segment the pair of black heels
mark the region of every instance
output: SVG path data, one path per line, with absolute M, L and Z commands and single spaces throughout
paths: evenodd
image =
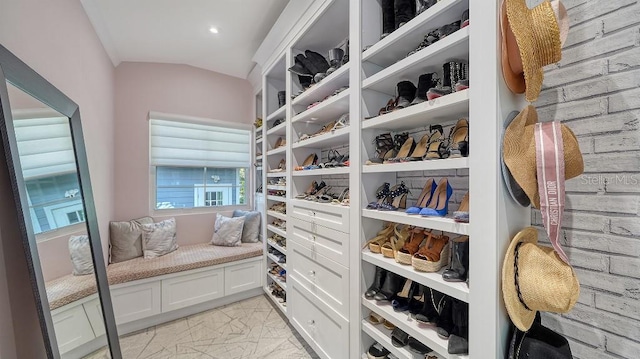
M 425 35 L 422 42 L 413 50 L 407 54 L 407 58 L 408 57 L 444 38 L 469 25 L 469 11 L 468 9 L 463 12 L 460 20 L 458 20 L 431 31 Z
M 380 186 L 376 192 L 377 201 L 372 202 L 367 205 L 366 209 L 375 209 L 383 211 L 397 211 L 400 209 L 405 209 L 407 197 L 409 190 L 403 182 L 392 187 L 391 188 L 389 183 L 385 182 L 382 186 Z

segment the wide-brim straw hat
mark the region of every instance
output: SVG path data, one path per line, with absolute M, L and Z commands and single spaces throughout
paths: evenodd
M 578 279 L 572 267 L 563 261 L 552 247 L 538 245 L 538 231 L 532 227 L 527 227 L 518 233 L 511 242 L 504 259 L 502 271 L 502 292 L 507 311 L 512 321 L 519 330 L 524 331 L 529 330 L 535 318 L 537 311 L 560 313 L 566 313 L 571 310 L 577 301 L 580 291 Z
M 536 155 L 536 146 L 534 134 L 535 125 L 538 121 L 538 116 L 535 108 L 529 105 L 519 113 L 507 127 L 504 134 L 502 152 L 503 160 L 508 168 L 511 175 L 517 183 L 527 195 L 535 208 L 540 208 L 540 198 L 538 190 Z M 583 173 L 584 167 L 583 159 L 576 136 L 566 125 L 562 124 L 561 128 L 563 144 L 565 167 L 565 179 L 571 179 Z
M 569 29 L 569 21 L 565 7 L 559 0 L 545 1 L 532 9 L 528 8 L 525 0 L 504 0 L 501 9 L 502 57 L 502 69 L 505 81 L 510 90 L 515 93 L 526 93 L 527 101 L 532 102 L 537 99 L 542 87 L 543 77 L 543 67 L 560 61 L 562 57 L 561 49 L 568 35 Z M 515 38 L 517 46 L 512 43 L 511 33 Z M 522 71 L 518 70 L 521 65 Z

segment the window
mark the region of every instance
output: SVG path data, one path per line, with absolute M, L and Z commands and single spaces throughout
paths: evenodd
M 153 117 L 150 121 L 151 146 L 150 151 L 152 169 L 155 174 L 155 209 L 210 207 L 245 205 L 249 203 L 246 195 L 247 177 L 250 160 L 250 143 L 251 133 L 249 128 L 226 127 L 233 124 L 207 124 L 202 121 L 188 122 L 178 120 L 158 119 Z

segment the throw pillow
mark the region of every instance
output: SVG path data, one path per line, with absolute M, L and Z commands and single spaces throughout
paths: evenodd
M 152 217 L 144 217 L 130 221 L 116 222 L 110 222 L 110 252 L 109 263 L 117 263 L 143 256 L 142 241 L 142 224 L 154 224 Z
M 90 244 L 88 235 L 81 235 L 79 236 L 71 236 L 68 243 L 71 260 L 73 268 L 73 275 L 77 276 L 93 274 L 94 269 Z
M 233 217 L 245 217 L 245 220 L 243 228 L 243 232 L 241 240 L 244 243 L 253 243 L 258 242 L 261 224 L 261 216 L 260 212 L 254 211 L 249 211 L 235 210 L 233 213 Z
M 178 249 L 178 246 L 176 236 L 176 223 L 174 217 L 157 223 L 147 224 L 142 224 L 142 241 L 144 257 L 146 259 L 155 258 L 172 252 Z
M 241 244 L 242 235 L 245 217 L 241 217 L 231 218 L 223 216 L 218 213 L 216 219 L 213 236 L 211 244 L 219 246 L 240 246 Z

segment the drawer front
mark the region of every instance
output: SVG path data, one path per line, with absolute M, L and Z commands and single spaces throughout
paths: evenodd
M 310 250 L 346 267 L 349 268 L 349 235 L 323 226 L 314 226 L 312 223 L 295 218 L 288 221 L 291 222 L 291 240 Z
M 95 338 L 95 336 L 84 309 L 83 305 L 80 304 L 51 315 L 56 333 L 56 337 L 61 355 L 84 344 Z
M 348 322 L 335 313 L 329 308 L 308 292 L 294 279 L 292 279 L 290 293 L 287 293 L 289 298 L 288 307 L 291 311 L 290 320 L 293 325 L 303 337 L 313 348 L 320 357 L 326 359 L 339 359 L 348 358 Z
M 293 203 L 292 210 L 290 216 L 296 218 L 309 222 L 313 224 L 326 227 L 331 228 L 344 233 L 349 233 L 349 207 L 324 204 L 302 200 L 295 200 Z
M 83 304 L 85 311 L 90 323 L 94 333 L 96 337 L 98 337 L 105 334 L 105 329 L 100 300 L 97 298 Z
M 289 274 L 293 276 L 297 282 L 331 307 L 346 319 L 348 318 L 349 308 L 348 304 L 349 286 L 348 269 L 304 247 L 292 242 L 290 247 L 294 254 L 289 256 L 292 270 Z
M 256 288 L 260 288 L 262 285 L 262 276 L 263 278 L 262 269 L 262 257 L 257 261 L 224 267 L 224 283 L 225 288 L 224 292 L 226 296 Z
M 113 307 L 117 324 L 121 324 L 148 317 L 161 313 L 161 285 L 160 281 L 156 281 L 142 284 L 138 284 L 117 288 L 112 287 L 111 292 Z
M 215 269 L 196 273 L 184 275 L 162 280 L 162 313 L 186 307 L 216 299 L 224 296 L 224 269 Z

